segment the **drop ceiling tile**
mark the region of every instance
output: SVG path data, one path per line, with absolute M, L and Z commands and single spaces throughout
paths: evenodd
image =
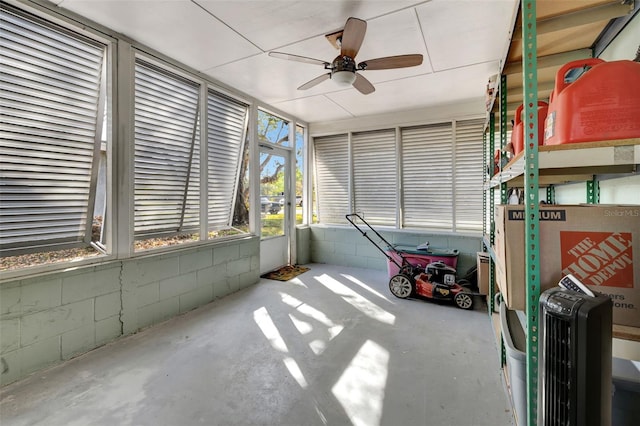
M 435 0 L 416 8 L 424 34 L 431 61 L 435 71 L 449 69 L 489 61 L 501 59 L 505 54 L 508 41 L 512 28 L 514 14 L 519 3 L 517 0 Z
M 333 0 L 299 1 L 231 1 L 209 0 L 193 0 L 198 4 L 256 45 L 265 51 L 276 49 L 309 38 L 323 35 L 342 29 L 348 17 L 355 17 L 366 20 L 419 4 L 425 1 L 388 0 L 366 1 L 337 1 Z
M 348 112 L 325 96 L 319 95 L 276 103 L 273 105 L 277 108 L 310 123 L 312 122 L 338 120 L 353 118 L 353 115 Z
M 331 81 L 326 81 L 311 89 L 303 91 L 296 90 L 299 86 L 324 73 L 329 73 L 321 66 L 284 60 L 271 57 L 264 53 L 247 59 L 207 70 L 205 73 L 215 79 L 229 86 L 233 87 L 259 99 L 264 102 L 272 103 L 315 95 L 332 89 Z
M 383 57 L 410 54 L 423 54 L 423 64 L 419 66 L 392 70 L 378 70 L 364 71 L 363 75 L 372 82 L 388 81 L 432 72 L 418 20 L 414 9 L 407 9 L 393 14 L 370 20 L 367 27 L 367 32 L 361 48 L 356 58 L 357 62 Z
M 259 49 L 254 46 L 189 0 L 155 1 L 124 0 L 118 1 L 96 0 L 92 1 L 80 0 L 65 0 L 60 6 L 77 13 L 129 37 L 193 68 L 201 70 L 259 53 Z
M 369 95 L 353 96 L 348 91 L 329 94 L 326 96 L 355 116 L 367 115 L 402 110 L 414 109 L 430 105 L 447 104 L 474 99 L 484 100 L 484 87 L 489 76 L 495 73 L 498 67 L 498 62 L 480 64 L 439 73 L 418 76 L 405 79 L 377 84 L 375 92 Z M 479 102 L 479 114 L 483 113 L 483 102 Z

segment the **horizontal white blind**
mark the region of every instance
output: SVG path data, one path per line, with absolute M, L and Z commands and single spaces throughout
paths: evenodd
M 197 85 L 137 60 L 135 69 L 135 236 L 168 234 L 197 229 L 197 198 L 190 194 L 188 202 L 189 186 L 197 184 L 199 158 L 197 124 L 199 90 Z
M 0 105 L 2 112 L 0 119 L 0 247 L 6 252 L 20 247 L 61 246 L 89 243 L 93 207 L 90 202 L 95 191 L 94 154 L 99 143 L 96 132 L 102 68 L 105 52 L 104 46 L 40 20 L 17 12 L 3 3 L 0 13 Z
M 393 226 L 396 222 L 397 176 L 395 130 L 388 130 L 356 133 L 352 134 L 352 143 L 355 211 L 363 214 L 368 223 Z
M 231 225 L 233 215 L 234 197 L 240 175 L 240 165 L 246 133 L 248 116 L 248 106 L 216 92 L 209 91 L 208 96 L 208 222 L 209 230 L 221 229 Z
M 403 212 L 403 227 L 424 227 L 436 229 L 451 230 L 453 226 L 453 183 L 452 168 L 453 164 L 452 139 L 452 127 L 450 123 L 406 128 L 401 130 L 402 156 L 401 174 L 402 178 L 404 207 Z
M 455 140 L 455 187 L 456 231 L 482 231 L 483 169 L 483 120 L 456 121 Z
M 349 200 L 349 185 L 348 140 L 347 134 L 333 136 L 314 138 L 317 185 L 318 218 L 321 223 L 346 223 L 345 215 L 350 213 Z

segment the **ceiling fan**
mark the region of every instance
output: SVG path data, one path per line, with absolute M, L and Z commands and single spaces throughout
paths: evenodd
M 356 63 L 355 58 L 362 44 L 366 31 L 366 21 L 351 17 L 346 22 L 344 31 L 327 35 L 327 39 L 335 35 L 336 47 L 340 47 L 340 53 L 331 63 L 317 59 L 279 52 L 269 52 L 269 56 L 277 58 L 319 65 L 323 65 L 325 69 L 331 71 L 315 78 L 300 86 L 297 90 L 305 90 L 315 86 L 327 79 L 331 79 L 342 85 L 351 85 L 364 95 L 369 94 L 375 91 L 374 86 L 363 76 L 356 71 L 393 69 L 422 65 L 423 58 L 422 54 L 412 54 L 393 56 L 371 59 Z

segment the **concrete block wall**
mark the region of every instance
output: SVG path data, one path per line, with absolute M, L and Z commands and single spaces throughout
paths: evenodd
M 0 386 L 25 377 L 31 373 L 89 351 L 121 336 L 133 333 L 143 328 L 160 322 L 256 283 L 259 281 L 259 237 L 247 238 L 168 253 L 144 256 L 120 261 L 110 261 L 98 266 L 82 267 L 66 271 L 53 272 L 36 277 L 6 282 L 0 284 Z
M 311 259 L 310 252 L 310 245 L 311 231 L 308 225 L 302 226 L 296 226 L 296 264 L 305 264 L 310 263 Z
M 311 234 L 309 239 L 311 262 L 387 270 L 387 258 L 372 243 L 353 227 L 321 225 L 310 225 Z M 412 246 L 417 246 L 427 241 L 432 247 L 458 249 L 460 253 L 458 258 L 457 269 L 459 274 L 463 274 L 470 268 L 476 264 L 476 253 L 481 250 L 482 237 L 458 235 L 438 234 L 426 232 L 416 232 L 401 230 L 382 230 L 375 228 L 390 244 L 404 244 Z M 373 232 L 369 231 L 367 235 L 384 249 L 385 246 Z

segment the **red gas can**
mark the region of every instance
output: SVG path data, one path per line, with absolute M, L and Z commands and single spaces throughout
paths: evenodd
M 514 119 L 515 119 L 514 125 L 511 136 L 511 141 L 514 151 L 514 155 L 516 155 L 524 149 L 524 124 L 522 119 L 523 105 L 521 104 L 516 110 Z M 538 101 L 538 145 L 542 145 L 544 138 L 544 125 L 548 110 L 548 103 L 543 101 Z
M 640 138 L 640 63 L 627 60 L 605 62 L 597 57 L 569 62 L 559 69 L 556 76 L 555 87 L 551 97 L 544 132 L 544 145 L 550 145 L 583 142 L 636 138 Z M 592 67 L 571 83 L 565 83 L 565 76 L 572 69 Z

